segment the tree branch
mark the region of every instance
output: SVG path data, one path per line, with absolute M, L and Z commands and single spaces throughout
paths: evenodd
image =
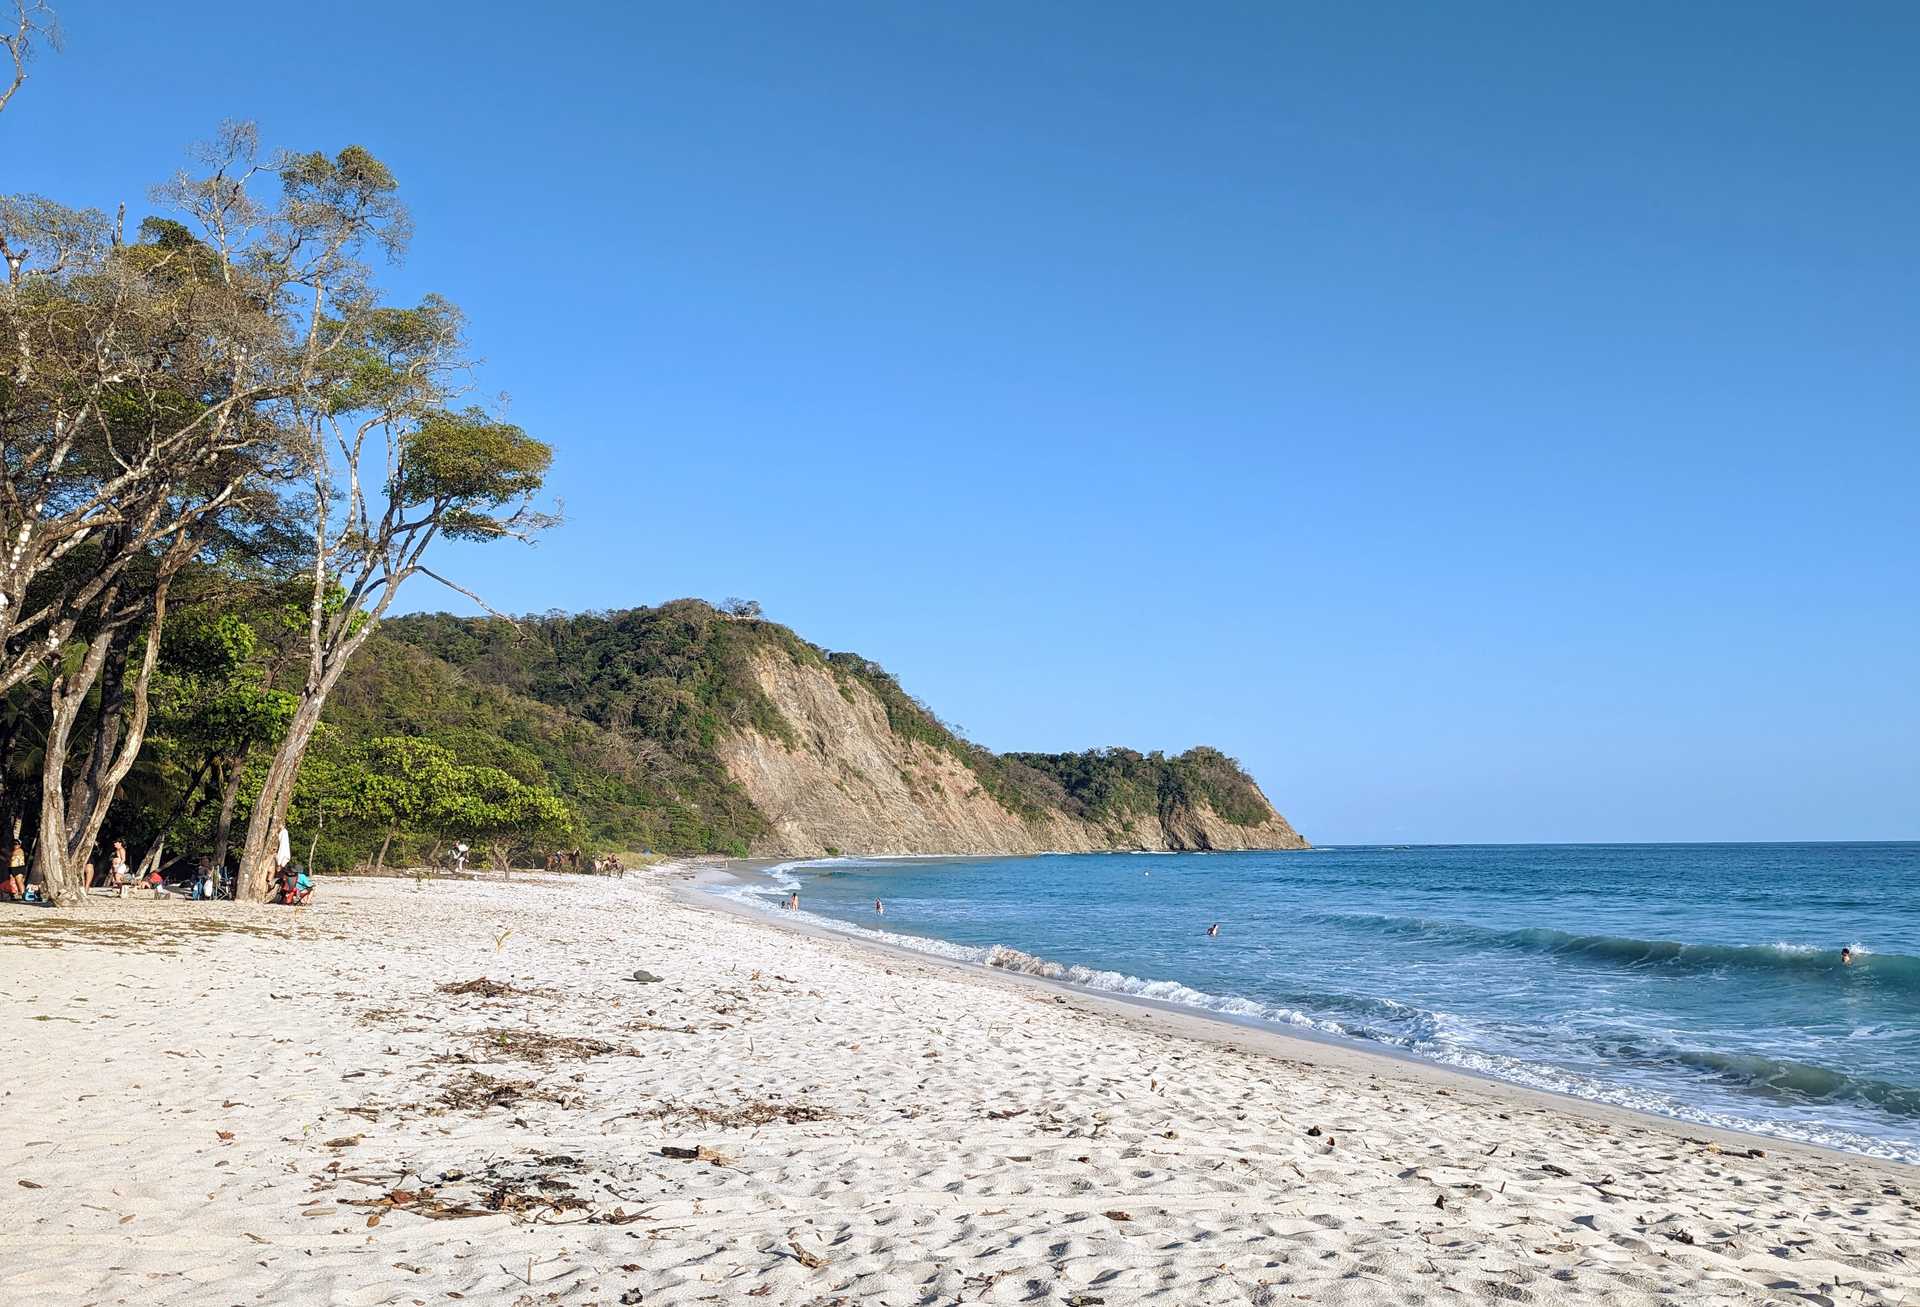
M 518 626 L 516 619 L 495 609 L 477 594 L 424 566 L 416 563 L 414 570 L 422 574 L 471 600 L 491 616 L 504 620 L 517 630 Z

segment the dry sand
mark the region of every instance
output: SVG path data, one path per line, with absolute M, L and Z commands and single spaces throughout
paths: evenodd
M 1920 1171 L 1621 1114 L 1365 1053 L 1138 1010 L 1014 977 L 887 954 L 680 901 L 658 873 L 625 881 L 531 878 L 509 884 L 325 880 L 311 909 L 114 901 L 77 914 L 0 907 L 0 1036 L 6 1080 L 0 1159 L 0 1304 L 1010 1303 L 1920 1303 Z M 512 992 L 443 992 L 483 976 Z

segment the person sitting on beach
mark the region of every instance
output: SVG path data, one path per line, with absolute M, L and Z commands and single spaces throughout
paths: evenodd
M 134 886 L 134 879 L 128 861 L 127 851 L 123 841 L 117 840 L 113 842 L 109 870 L 109 884 L 115 891 L 118 897 L 126 897 L 127 891 Z
M 23 899 L 25 895 L 26 880 L 25 876 L 27 861 L 23 844 L 17 838 L 12 845 L 7 875 L 0 882 L 0 888 L 7 897 L 17 900 Z
M 278 889 L 280 902 L 285 905 L 294 906 L 305 905 L 311 898 L 313 883 L 308 871 L 297 863 L 289 863 L 280 873 Z

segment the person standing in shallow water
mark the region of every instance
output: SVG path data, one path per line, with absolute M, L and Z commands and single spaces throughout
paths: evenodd
M 876 914 L 884 914 L 884 905 L 880 899 L 876 899 L 874 907 Z

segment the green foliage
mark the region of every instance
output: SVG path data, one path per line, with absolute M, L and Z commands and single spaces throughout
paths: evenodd
M 458 347 L 464 322 L 457 308 L 442 297 L 429 295 L 415 308 L 383 306 L 367 310 L 350 324 L 328 321 L 327 327 L 342 333 L 327 380 L 325 400 L 329 413 L 339 416 L 359 410 L 399 409 L 430 394 L 432 360 Z
M 1123 824 L 1133 816 L 1156 817 L 1177 808 L 1191 808 L 1204 801 L 1222 819 L 1243 826 L 1260 826 L 1274 814 L 1240 764 L 1217 750 L 1202 745 L 1170 759 L 1158 752 L 1144 754 L 1122 747 L 1058 754 L 1016 753 L 1005 757 L 1053 780 L 1065 796 L 1067 811 L 1103 826 Z
M 594 850 L 746 853 L 750 843 L 767 829 L 763 819 L 712 756 L 696 750 L 690 762 L 633 730 L 608 728 L 577 713 L 544 703 L 523 692 L 526 670 L 513 659 L 532 656 L 536 643 L 506 640 L 497 649 L 484 627 L 512 631 L 504 622 L 403 618 L 391 620 L 370 640 L 329 701 L 327 719 L 338 745 L 326 745 L 319 766 L 337 766 L 354 744 L 383 735 L 414 735 L 449 750 L 463 765 L 495 767 L 524 783 L 548 789 L 566 801 L 577 819 L 572 841 Z M 330 842 L 335 859 L 367 858 L 379 842 L 362 832 Z M 447 660 L 428 652 L 442 630 L 453 646 Z M 317 760 L 311 755 L 300 779 L 303 793 Z M 420 638 L 424 647 L 417 649 L 395 637 Z M 495 666 L 512 666 L 511 673 L 494 672 Z
M 295 696 L 267 685 L 266 651 L 254 626 L 236 613 L 193 610 L 176 617 L 165 630 L 153 695 L 158 736 L 207 753 L 228 754 L 250 743 L 274 743 L 286 732 L 296 706 Z
M 728 730 L 750 727 L 792 745 L 793 729 L 759 687 L 751 663 L 756 649 L 773 649 L 796 661 L 821 664 L 821 653 L 773 623 L 729 618 L 700 600 L 678 600 L 653 608 L 524 619 L 517 626 L 497 619 L 463 619 L 440 613 L 390 619 L 383 633 L 436 654 L 474 677 L 562 708 L 604 728 L 658 744 L 685 762 L 711 752 Z
M 1158 752 L 1147 756 L 1124 747 L 1058 754 L 1018 753 L 1009 757 L 1053 779 L 1063 791 L 1068 811 L 1104 826 L 1123 823 L 1135 816 L 1158 816 L 1168 775 L 1167 761 Z
M 551 463 L 551 448 L 512 424 L 490 420 L 483 412 L 471 409 L 461 413 L 440 412 L 427 416 L 403 443 L 395 494 L 403 505 L 446 505 L 442 533 L 456 539 L 483 540 L 498 538 L 502 527 L 485 512 L 539 490 Z
M 1171 760 L 1168 765 L 1174 783 L 1190 801 L 1194 796 L 1205 800 L 1221 818 L 1238 825 L 1259 826 L 1275 816 L 1270 805 L 1238 761 L 1211 747 L 1197 746 Z
M 701 601 L 680 600 L 653 608 L 524 619 L 519 623 L 431 614 L 390 619 L 378 641 L 403 641 L 449 665 L 468 693 L 483 685 L 529 727 L 518 742 L 536 751 L 564 724 L 582 742 L 566 775 L 554 771 L 556 760 L 543 756 L 557 789 L 574 804 L 591 839 L 598 847 L 744 855 L 771 827 L 727 772 L 717 752 L 725 736 L 749 728 L 792 746 L 798 737 L 754 678 L 753 658 L 765 650 L 807 665 L 824 665 L 821 653 L 777 624 L 723 614 Z M 437 736 L 452 723 L 415 719 L 412 728 Z M 484 722 L 467 718 L 459 724 L 485 729 Z
M 348 146 L 331 159 L 322 152 L 291 153 L 283 157 L 278 175 L 290 204 L 351 212 L 377 203 L 397 190 L 397 182 L 389 169 L 362 146 Z
M 400 831 L 476 841 L 517 837 L 526 842 L 543 836 L 561 840 L 569 834 L 573 816 L 564 801 L 544 788 L 529 785 L 497 767 L 462 764 L 449 748 L 416 737 L 386 736 L 368 740 L 353 748 L 331 778 L 331 793 L 322 801 L 321 810 L 336 818 L 378 831 Z

